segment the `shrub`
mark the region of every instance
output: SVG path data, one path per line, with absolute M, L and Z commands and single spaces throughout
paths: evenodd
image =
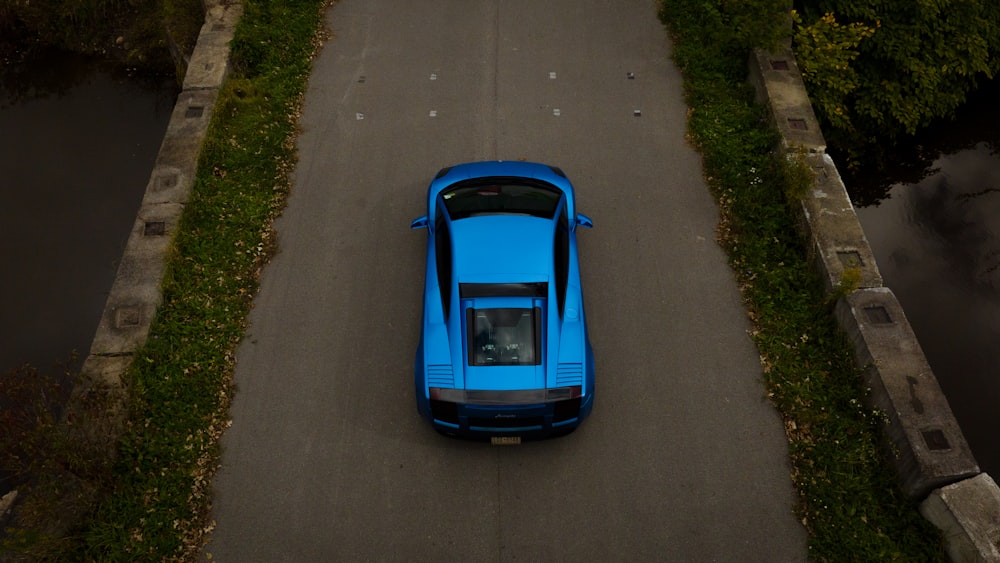
M 819 115 L 835 143 L 847 145 L 912 135 L 936 119 L 950 117 L 982 80 L 992 78 L 1000 68 L 1000 3 L 990 0 L 886 0 L 878 2 L 858 2 L 854 0 L 801 0 L 801 8 L 795 21 L 794 48 Z M 837 19 L 851 23 L 839 24 Z

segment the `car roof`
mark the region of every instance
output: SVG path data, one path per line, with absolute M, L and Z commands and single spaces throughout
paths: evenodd
M 553 269 L 554 220 L 525 215 L 495 214 L 470 217 L 451 222 L 455 278 L 460 283 L 505 283 L 547 281 L 551 278 Z

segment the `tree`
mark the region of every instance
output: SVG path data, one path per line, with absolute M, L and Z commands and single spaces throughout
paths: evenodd
M 793 10 L 792 17 L 794 28 L 793 38 L 797 60 L 804 80 L 809 86 L 810 96 L 818 113 L 824 117 L 828 124 L 843 131 L 852 132 L 856 131 L 851 119 L 851 113 L 848 108 L 848 99 L 859 86 L 859 75 L 851 64 L 859 55 L 858 47 L 861 42 L 875 33 L 877 27 L 869 27 L 861 23 L 839 24 L 832 13 L 827 13 L 810 25 L 803 25 L 801 16 Z
M 23 51 L 32 46 L 44 45 L 70 51 L 113 58 L 128 66 L 160 71 L 176 66 L 187 67 L 184 59 L 192 50 L 204 20 L 204 0 L 0 0 L 0 57 L 11 52 Z
M 1000 2 L 991 0 L 801 0 L 794 36 L 796 54 L 805 72 L 804 77 L 821 118 L 835 129 L 834 133 L 855 139 L 894 138 L 913 134 L 936 119 L 951 116 L 981 81 L 992 78 L 1000 69 Z M 842 26 L 837 19 L 852 22 Z

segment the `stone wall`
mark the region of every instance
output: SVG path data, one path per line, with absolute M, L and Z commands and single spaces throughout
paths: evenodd
M 808 244 L 810 261 L 822 274 L 829 293 L 848 279 L 858 279 L 857 288 L 837 301 L 834 316 L 853 346 L 856 363 L 863 370 L 864 383 L 870 390 L 870 405 L 886 415 L 884 431 L 886 456 L 896 467 L 904 492 L 921 502 L 921 513 L 944 533 L 947 552 L 954 561 L 1000 561 L 1000 490 L 992 479 L 980 470 L 899 302 L 883 282 L 870 247 L 833 159 L 825 153 L 826 144 L 791 50 L 772 52 L 757 50 L 749 59 L 749 80 L 755 89 L 757 101 L 769 109 L 771 120 L 782 136 L 778 150 L 789 157 L 802 155 L 815 174 L 812 187 L 802 199 L 800 223 Z M 844 276 L 851 269 L 860 276 Z

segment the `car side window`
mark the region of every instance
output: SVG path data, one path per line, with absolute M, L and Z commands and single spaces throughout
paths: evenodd
M 449 315 L 451 288 L 452 262 L 450 235 L 450 230 L 443 211 L 439 208 L 434 228 L 435 242 L 435 253 L 438 281 L 445 318 Z
M 569 263 L 569 225 L 565 200 L 560 207 L 554 240 L 554 253 L 555 289 L 560 317 L 563 313 L 568 281 Z

